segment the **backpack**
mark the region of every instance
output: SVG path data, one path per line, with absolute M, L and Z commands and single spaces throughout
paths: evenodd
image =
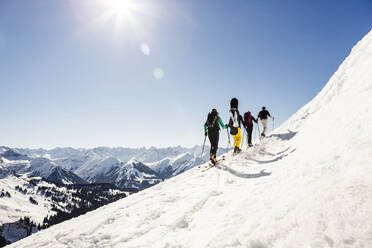
M 240 126 L 239 111 L 235 109 L 233 109 L 229 112 L 231 112 L 231 115 L 229 123 L 230 130 L 230 134 L 232 135 L 236 135 L 238 132 L 238 127 Z M 236 117 L 235 122 L 234 124 L 234 116 Z M 234 114 L 235 112 L 235 116 Z
M 217 127 L 217 125 L 218 115 L 214 113 L 209 113 L 207 119 L 207 124 L 206 122 L 208 129 L 213 129 Z
M 252 125 L 253 124 L 250 112 L 246 112 L 244 115 L 244 122 L 250 125 Z
M 235 135 L 238 134 L 238 128 L 231 125 L 230 128 L 230 133 L 231 135 Z

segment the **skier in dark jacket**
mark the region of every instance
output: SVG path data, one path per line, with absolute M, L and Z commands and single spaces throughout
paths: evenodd
M 261 123 L 263 127 L 263 132 L 262 130 L 261 136 L 262 138 L 266 136 L 267 124 L 267 117 L 269 117 L 273 120 L 274 120 L 274 116 L 273 118 L 268 111 L 267 111 L 265 107 L 262 107 L 262 109 L 259 113 L 257 119 L 260 119 Z
M 228 127 L 223 124 L 223 123 L 221 118 L 220 118 L 216 109 L 212 109 L 212 110 L 208 115 L 206 123 L 204 125 L 205 136 L 209 135 L 208 136 L 211 145 L 210 152 L 210 159 L 213 164 L 216 164 L 216 155 L 218 147 L 220 126 L 225 129 Z
M 230 111 L 231 115 L 229 123 L 230 130 L 230 134 L 233 135 L 234 141 L 234 154 L 238 153 L 241 151 L 240 147 L 241 139 L 242 141 L 241 132 L 241 123 L 243 123 L 243 119 L 238 110 L 238 101 L 236 98 L 232 98 L 230 103 L 230 107 L 231 107 Z
M 249 111 L 244 114 L 244 126 L 247 132 L 248 147 L 249 146 L 253 146 L 252 143 L 252 137 L 253 125 L 253 121 L 257 123 L 257 119 L 256 119 L 252 116 L 250 111 Z

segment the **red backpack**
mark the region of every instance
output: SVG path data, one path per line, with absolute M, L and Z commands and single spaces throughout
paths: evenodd
M 250 125 L 254 124 L 252 123 L 251 112 L 249 111 L 245 113 L 244 116 L 244 121 Z

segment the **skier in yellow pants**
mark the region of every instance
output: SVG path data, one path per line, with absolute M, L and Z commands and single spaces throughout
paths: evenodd
M 238 127 L 238 133 L 235 135 L 233 135 L 234 143 L 234 151 L 236 146 L 238 148 L 240 149 L 241 139 L 242 141 L 241 130 L 241 129 L 242 128 Z
M 241 123 L 243 123 L 243 119 L 238 110 L 238 100 L 235 98 L 233 98 L 230 103 L 230 107 L 231 107 L 230 111 L 231 115 L 229 123 L 230 130 L 230 134 L 233 135 L 234 141 L 234 154 L 241 152 L 240 145 L 242 139 L 241 134 Z

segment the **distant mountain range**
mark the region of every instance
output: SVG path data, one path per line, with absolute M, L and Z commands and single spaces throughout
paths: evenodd
M 108 183 L 113 184 L 120 188 L 132 188 L 137 190 L 141 190 L 156 184 L 164 180 L 177 175 L 208 160 L 208 146 L 205 149 L 203 160 L 200 158 L 201 146 L 195 146 L 191 148 L 176 147 L 162 148 L 139 148 L 135 149 L 129 148 L 117 148 L 99 147 L 91 149 L 57 148 L 49 150 L 43 149 L 33 149 L 11 148 L 3 146 L 0 149 L 0 168 L 6 169 L 18 174 L 28 174 L 32 176 L 40 176 L 56 183 L 65 184 Z M 220 148 L 219 153 L 227 152 L 225 148 Z

